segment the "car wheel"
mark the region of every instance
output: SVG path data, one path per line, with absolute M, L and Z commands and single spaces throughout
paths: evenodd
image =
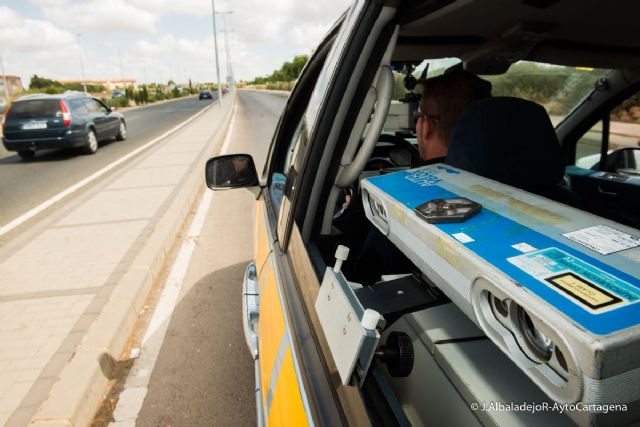
M 32 149 L 28 149 L 30 150 L 20 150 L 17 152 L 20 157 L 24 160 L 31 159 L 35 156 L 36 151 Z
M 116 136 L 116 140 L 118 141 L 122 141 L 126 139 L 127 135 L 126 125 L 124 121 L 121 121 L 119 126 L 119 130 L 117 135 Z
M 87 133 L 86 138 L 86 145 L 83 147 L 83 151 L 87 154 L 93 154 L 97 151 L 98 147 L 98 141 L 94 130 L 90 129 Z

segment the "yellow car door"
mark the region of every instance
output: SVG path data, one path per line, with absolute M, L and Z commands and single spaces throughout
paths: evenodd
M 257 329 L 258 337 L 259 372 L 258 377 L 260 386 L 257 395 L 257 404 L 266 425 L 273 426 L 305 426 L 313 423 L 309 418 L 308 404 L 302 382 L 294 362 L 296 356 L 293 344 L 291 327 L 286 317 L 283 290 L 274 257 L 273 245 L 278 243 L 273 241 L 268 219 L 263 200 L 258 200 L 255 221 L 257 281 L 259 299 L 260 315 Z

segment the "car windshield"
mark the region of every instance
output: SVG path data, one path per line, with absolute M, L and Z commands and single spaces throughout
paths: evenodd
M 572 67 L 525 61 L 519 61 L 511 66 L 506 73 L 498 75 L 481 75 L 481 77 L 492 82 L 492 96 L 508 96 L 527 99 L 542 105 L 549 115 L 554 126 L 558 125 L 568 114 L 572 112 L 593 89 L 600 78 L 607 74 L 611 70 L 580 67 Z M 432 77 L 442 74 L 449 68 L 461 63 L 458 58 L 444 58 L 433 60 L 424 60 L 413 72 L 414 76 L 419 77 L 428 63 L 428 70 L 427 77 Z M 397 74 L 396 80 L 401 76 Z
M 60 110 L 60 101 L 55 99 L 47 99 L 41 100 L 18 101 L 14 103 L 9 111 L 8 116 L 9 119 L 15 119 L 39 117 L 52 117 L 57 115 Z

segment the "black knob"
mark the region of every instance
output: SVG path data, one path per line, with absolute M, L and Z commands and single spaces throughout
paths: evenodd
M 386 344 L 381 346 L 376 353 L 380 361 L 386 365 L 390 375 L 393 377 L 406 377 L 411 373 L 414 362 L 414 351 L 412 341 L 407 333 L 395 331 L 389 334 L 387 338 Z

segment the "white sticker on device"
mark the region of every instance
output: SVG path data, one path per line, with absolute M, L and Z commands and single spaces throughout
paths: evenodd
M 603 225 L 599 225 L 563 234 L 563 236 L 573 241 L 599 253 L 605 255 L 640 246 L 640 237 L 634 236 L 620 231 L 611 227 Z
M 512 245 L 513 248 L 523 253 L 528 253 L 533 252 L 537 250 L 536 248 L 526 243 L 522 242 L 517 244 Z
M 475 242 L 473 241 L 475 240 L 466 234 L 461 232 L 458 233 L 456 233 L 452 234 L 453 237 L 460 242 L 464 244 L 465 243 Z

